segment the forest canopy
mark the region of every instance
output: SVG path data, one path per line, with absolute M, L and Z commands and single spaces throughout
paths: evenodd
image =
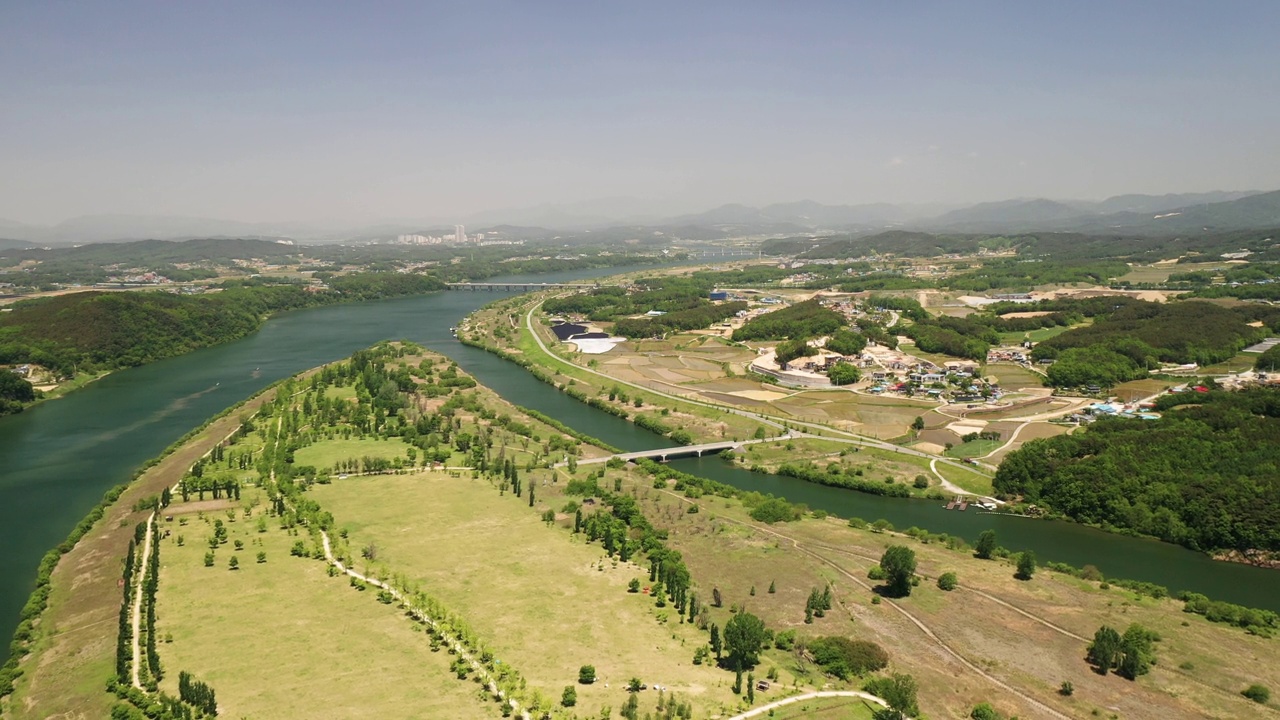
M 78 371 L 106 370 L 135 366 L 240 338 L 256 330 L 270 313 L 353 300 L 363 300 L 419 294 L 441 289 L 444 285 L 435 277 L 395 273 L 361 273 L 332 278 L 329 290 L 315 291 L 298 284 L 272 284 L 257 280 L 231 284 L 220 292 L 197 295 L 179 295 L 162 292 L 87 292 L 25 301 L 13 305 L 13 311 L 0 316 L 0 364 L 34 363 L 67 377 Z
M 993 481 L 997 492 L 1035 502 L 1081 522 L 1123 529 L 1204 550 L 1280 550 L 1280 389 L 1257 389 L 1239 392 L 1187 393 L 1163 397 L 1158 407 L 1167 411 L 1159 420 L 1101 419 L 1081 432 L 1030 442 L 1004 459 Z
M 844 325 L 844 318 L 838 313 L 821 305 L 817 300 L 808 300 L 754 318 L 733 332 L 732 339 L 736 341 L 761 340 L 777 340 L 786 338 L 815 337 L 832 334 Z

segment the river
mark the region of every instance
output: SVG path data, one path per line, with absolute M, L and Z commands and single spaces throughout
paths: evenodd
M 536 409 L 578 429 L 628 451 L 661 447 L 670 441 L 581 403 L 532 378 L 525 370 L 486 352 L 459 344 L 449 330 L 471 311 L 508 293 L 455 291 L 427 296 L 317 308 L 278 315 L 256 333 L 239 341 L 112 374 L 76 392 L 0 420 L 0 618 L 0 637 L 9 637 L 31 588 L 40 556 L 63 539 L 110 487 L 128 480 L 137 467 L 209 417 L 283 377 L 343 357 L 383 339 L 409 339 L 451 356 L 479 381 L 515 403 Z M 973 512 L 945 511 L 938 502 L 883 498 L 735 469 L 714 457 L 674 461 L 672 466 L 744 488 L 773 493 L 843 517 L 885 518 L 901 529 L 912 526 L 974 538 L 982 529 L 995 528 L 1001 544 L 1016 550 L 1031 549 L 1043 560 L 1096 565 L 1106 574 L 1202 592 L 1214 598 L 1280 611 L 1280 572 L 1217 561 L 1173 545 L 1105 533 L 1066 522 L 1045 522 Z M 562 282 L 598 276 L 600 269 L 525 278 L 504 278 L 496 281 Z

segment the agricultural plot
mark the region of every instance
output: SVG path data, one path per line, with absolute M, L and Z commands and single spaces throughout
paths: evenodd
M 833 422 L 837 424 L 856 425 L 855 431 L 882 439 L 899 437 L 907 434 L 914 419 L 932 408 L 931 404 L 903 399 L 872 397 L 844 391 L 809 391 L 796 394 L 775 402 L 774 406 L 798 419 L 819 422 Z
M 1075 430 L 1076 426 L 1056 424 L 1047 422 L 1036 422 L 1025 425 L 1017 434 L 1016 440 L 1010 445 L 989 456 L 983 461 L 997 466 L 1003 458 L 1026 443 L 1036 439 L 1046 438 L 1068 433 Z
M 1200 368 L 1196 373 L 1200 375 L 1219 375 L 1244 372 L 1253 368 L 1258 356 L 1257 354 L 1244 353 L 1240 353 L 1230 359 L 1224 362 L 1213 365 Z
M 1010 332 L 1000 333 L 1001 344 L 1012 345 L 1019 344 L 1025 341 L 1029 341 L 1037 343 L 1063 333 L 1072 328 L 1065 326 L 1053 326 L 1055 327 L 1042 328 L 1034 330 L 1022 332 Z
M 1015 364 L 1001 363 L 987 365 L 985 369 L 985 375 L 990 378 L 994 378 L 996 384 L 1006 391 L 1024 388 L 1031 388 L 1040 389 L 1044 387 L 1044 376 Z
M 1172 381 L 1151 378 L 1147 379 L 1130 381 L 1115 386 L 1111 391 L 1113 395 L 1125 402 L 1132 402 L 1144 399 L 1148 397 L 1160 394 L 1180 383 Z

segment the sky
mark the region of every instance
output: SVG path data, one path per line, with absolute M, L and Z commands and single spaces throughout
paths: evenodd
M 1115 194 L 1280 189 L 1280 2 L 853 2 L 376 2 L 66 2 L 58 0 L 0 0 L 0 219 L 46 224 L 85 214 L 179 215 L 252 221 L 364 222 L 460 218 L 480 211 L 627 197 L 659 212 L 687 212 L 731 202 L 755 205 L 804 199 L 828 203 L 966 203 L 1020 197 L 1099 199 Z

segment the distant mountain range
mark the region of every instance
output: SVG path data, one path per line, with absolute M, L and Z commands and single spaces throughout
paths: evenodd
M 567 231 L 578 237 L 673 236 L 689 239 L 749 234 L 776 235 L 830 232 L 865 233 L 894 229 L 964 232 L 1023 232 L 1038 231 L 1121 232 L 1146 235 L 1177 234 L 1280 226 L 1280 192 L 1218 191 L 1208 193 L 1115 196 L 1098 202 L 1025 198 L 958 207 L 933 204 L 887 204 L 828 205 L 806 200 L 755 207 L 733 203 L 693 214 L 662 216 L 651 204 L 620 198 L 483 213 L 461 219 L 470 232 L 503 225 L 508 236 L 553 238 Z M 387 241 L 402 233 L 451 233 L 452 226 L 443 222 L 404 220 L 372 225 L 337 227 L 311 223 L 250 223 L 203 218 L 123 215 L 95 215 L 74 218 L 52 226 L 35 226 L 0 219 L 0 243 L 20 247 L 22 243 L 57 245 L 124 240 L 224 237 L 288 238 L 306 242 Z

